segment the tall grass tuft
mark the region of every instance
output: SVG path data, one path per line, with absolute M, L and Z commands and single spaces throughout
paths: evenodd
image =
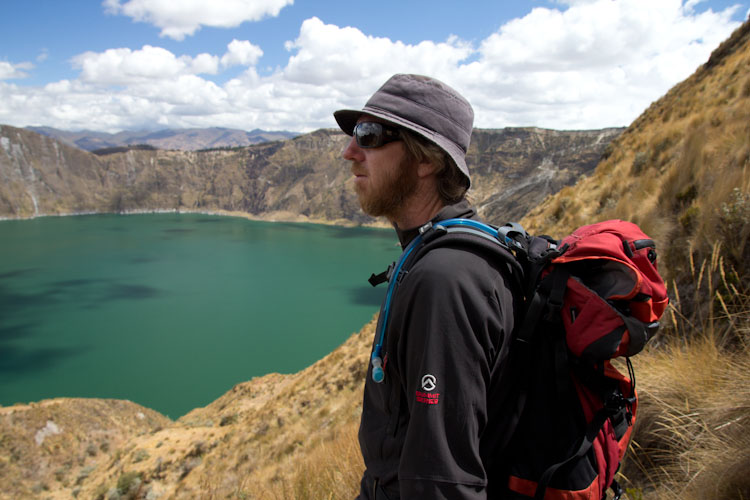
M 676 294 L 668 312 L 668 341 L 660 348 L 653 347 L 633 360 L 638 372 L 640 402 L 638 420 L 630 455 L 622 470 L 631 499 L 644 498 L 660 500 L 750 499 L 750 348 L 750 295 L 743 282 L 732 279 L 737 273 L 725 271 L 718 243 L 710 259 L 698 265 L 691 259 L 690 270 L 695 288 L 690 301 Z M 702 302 L 704 307 L 692 307 Z
M 356 497 L 359 492 L 359 484 L 364 468 L 357 439 L 358 422 L 350 422 L 341 427 L 330 441 L 324 442 L 310 452 L 289 465 L 293 470 L 292 474 L 271 487 L 261 498 L 271 500 L 350 500 Z

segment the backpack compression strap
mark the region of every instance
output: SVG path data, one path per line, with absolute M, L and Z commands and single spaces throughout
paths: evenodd
M 475 220 L 455 218 L 441 221 L 436 224 L 429 223 L 421 227 L 418 234 L 404 250 L 398 261 L 386 271 L 377 275 L 373 274 L 369 281 L 374 286 L 387 280 L 389 284 L 379 317 L 376 332 L 377 343 L 371 354 L 372 378 L 376 383 L 380 383 L 384 380 L 383 361 L 383 349 L 390 311 L 391 301 L 397 285 L 403 272 L 408 271 L 416 260 L 420 257 L 425 246 L 442 236 L 451 233 L 461 233 L 470 234 L 481 237 L 503 249 L 510 254 L 511 248 L 521 249 L 522 245 L 515 238 L 521 231 L 525 236 L 525 232 L 518 224 L 510 224 L 498 229 Z M 522 275 L 522 269 L 516 260 L 509 257 L 507 261 L 513 269 L 513 275 Z
M 516 338 L 523 349 L 516 357 L 517 366 L 526 367 L 532 366 L 524 356 L 530 356 L 530 345 L 534 340 L 533 336 L 539 319 L 545 311 L 544 319 L 551 322 L 559 321 L 559 314 L 570 274 L 566 266 L 558 266 L 542 281 L 527 312 L 522 328 Z M 564 460 L 548 467 L 542 475 L 537 484 L 534 500 L 543 500 L 549 483 L 560 468 L 585 456 L 608 420 L 625 410 L 630 402 L 618 392 L 614 391 L 604 398 L 604 406 L 595 413 L 574 453 Z M 555 345 L 555 368 L 558 387 L 559 394 L 571 389 L 567 372 L 569 367 L 566 347 L 564 343 Z M 517 411 L 518 419 L 523 412 L 528 384 L 524 384 L 521 389 Z M 614 479 L 610 486 L 614 494 L 613 500 L 619 500 L 623 492 L 621 486 Z M 632 367 L 628 358 L 627 363 L 633 380 Z M 528 380 L 529 376 L 520 376 L 521 381 Z
M 575 453 L 565 460 L 550 466 L 543 474 L 538 483 L 534 500 L 543 500 L 546 489 L 557 470 L 565 465 L 583 457 L 593 445 L 594 441 L 604 426 L 608 419 L 624 408 L 623 407 L 611 408 L 606 405 L 597 412 L 592 420 L 587 427 L 586 432 L 579 445 Z M 619 484 L 613 480 L 611 486 L 614 493 L 613 500 L 619 500 L 623 492 Z

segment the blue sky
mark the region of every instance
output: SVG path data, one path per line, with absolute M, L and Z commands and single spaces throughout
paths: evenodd
M 89 129 L 106 131 L 213 126 L 303 131 L 336 126 L 330 114 L 340 107 L 360 107 L 374 90 L 396 71 L 433 75 L 460 90 L 475 107 L 477 127 L 534 126 L 562 129 L 579 129 L 629 125 L 650 103 L 692 73 L 750 13 L 750 1 L 701 0 L 521 0 L 517 1 L 325 0 L 107 0 L 101 1 L 3 0 L 0 21 L 0 123 L 17 126 L 46 125 L 70 130 Z

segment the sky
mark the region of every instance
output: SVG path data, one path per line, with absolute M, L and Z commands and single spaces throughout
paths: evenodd
M 337 126 L 331 114 L 341 108 L 360 109 L 372 93 L 394 73 L 415 73 L 436 77 L 462 93 L 475 107 L 475 128 L 530 126 L 564 130 L 627 126 L 652 103 L 706 62 L 711 52 L 750 16 L 750 0 L 182 0 L 0 0 L 0 123 L 15 126 L 49 126 L 67 130 L 116 131 L 216 127 L 304 132 Z

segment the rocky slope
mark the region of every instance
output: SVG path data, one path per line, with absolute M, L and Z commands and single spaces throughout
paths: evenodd
M 251 216 L 289 220 L 307 220 L 354 224 L 373 223 L 373 219 L 362 214 L 350 185 L 351 179 L 347 162 L 340 157 L 348 137 L 339 131 L 321 130 L 285 141 L 269 142 L 244 148 L 196 152 L 135 150 L 103 156 L 97 156 L 28 130 L 0 125 L 0 216 L 15 217 L 84 212 L 117 212 L 133 210 L 223 211 L 247 214 Z M 622 130 L 616 129 L 593 131 L 556 131 L 533 128 L 518 129 L 475 130 L 468 156 L 475 186 L 470 195 L 484 215 L 499 222 L 518 218 L 542 200 L 592 170 L 609 144 Z
M 64 398 L 0 409 L 0 484 L 0 498 L 10 500 L 38 498 L 71 498 L 76 490 L 100 464 L 118 460 L 131 441 L 145 435 L 150 435 L 173 424 L 170 420 L 156 412 L 127 401 Z

